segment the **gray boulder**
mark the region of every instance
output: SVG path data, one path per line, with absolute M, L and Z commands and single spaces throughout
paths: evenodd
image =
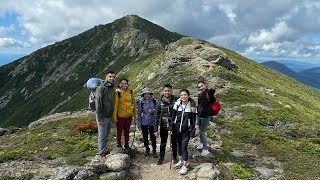
M 0 128 L 0 136 L 6 135 L 5 134 L 9 131 L 3 128 Z
M 111 155 L 107 157 L 107 159 L 105 163 L 107 167 L 110 171 L 114 171 L 119 172 L 130 166 L 130 158 L 128 154 L 123 154 L 119 153 L 117 154 Z
M 233 62 L 229 60 L 227 55 L 222 51 L 216 48 L 214 48 L 210 47 L 210 48 L 207 47 L 199 53 L 199 55 L 201 58 L 214 63 L 220 66 L 224 67 L 229 70 L 231 70 L 238 71 L 239 69 L 237 65 Z
M 104 180 L 122 180 L 126 179 L 126 172 L 124 171 L 120 171 L 122 172 L 111 172 L 102 174 L 99 179 Z
M 60 167 L 55 170 L 57 171 L 53 173 L 55 174 L 48 179 L 52 180 L 66 180 L 73 179 L 77 174 L 80 170 L 81 169 L 77 166 L 69 166 L 65 167 Z
M 219 173 L 220 173 L 218 169 L 214 168 L 213 164 L 211 163 L 206 163 L 195 167 L 190 173 L 190 179 L 205 180 L 211 180 L 216 179 Z
M 106 165 L 100 161 L 101 157 L 98 155 L 94 157 L 89 163 L 85 164 L 85 169 L 90 170 L 99 174 L 101 174 L 109 171 L 108 170 L 108 169 Z
M 93 179 L 97 177 L 97 176 L 98 175 L 93 172 L 89 170 L 85 169 L 84 170 L 80 170 L 76 176 L 75 175 L 74 180 L 84 180 Z
M 274 170 L 272 169 L 271 169 L 264 167 L 255 167 L 254 170 L 260 173 L 264 178 L 269 179 L 271 177 L 272 177 L 276 175 Z

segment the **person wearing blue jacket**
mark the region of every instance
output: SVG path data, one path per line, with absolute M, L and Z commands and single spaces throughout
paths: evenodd
M 142 131 L 145 149 L 145 156 L 149 156 L 150 150 L 148 140 L 148 135 L 149 133 L 150 137 L 152 143 L 153 157 L 156 158 L 158 157 L 156 151 L 156 138 L 154 134 L 154 123 L 155 119 L 154 118 L 154 114 L 156 107 L 156 100 L 153 96 L 153 92 L 148 88 L 144 88 L 142 91 L 141 99 L 138 103 L 138 124 L 137 124 L 139 131 L 143 130 Z

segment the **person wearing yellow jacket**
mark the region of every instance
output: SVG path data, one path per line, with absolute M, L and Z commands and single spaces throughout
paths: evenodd
M 117 131 L 116 135 L 117 143 L 117 147 L 122 147 L 121 142 L 122 131 L 125 131 L 124 132 L 125 146 L 124 144 L 125 149 L 129 150 L 129 131 L 132 121 L 133 118 L 135 122 L 136 116 L 136 102 L 135 97 L 132 90 L 129 86 L 129 82 L 127 78 L 122 78 L 118 87 L 115 91 L 114 106 L 114 110 L 112 120 L 116 123 Z

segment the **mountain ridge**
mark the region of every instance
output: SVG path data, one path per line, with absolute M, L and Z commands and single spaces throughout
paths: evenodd
M 146 21 L 137 16 L 126 16 L 109 24 L 97 26 L 87 31 L 75 36 L 40 49 L 32 53 L 9 64 L 0 67 L 0 76 L 2 80 L 0 83 L 0 94 L 5 94 L 1 97 L 0 106 L 0 113 L 4 115 L 5 123 L 1 123 L 2 126 L 10 121 L 20 119 L 22 116 L 28 119 L 28 123 L 51 111 L 48 107 L 52 107 L 55 103 L 57 105 L 66 99 L 70 98 L 78 92 L 89 76 L 103 74 L 104 69 L 108 67 L 115 71 L 119 71 L 125 61 L 148 55 L 150 51 L 155 51 L 158 49 L 163 49 L 166 44 L 183 36 L 176 33 L 172 33 L 157 25 L 149 23 L 150 29 L 146 28 Z M 49 89 L 61 86 L 70 89 L 65 92 L 58 93 Z M 31 104 L 38 101 L 43 102 L 45 98 L 50 105 L 42 107 L 36 104 L 30 109 Z M 32 115 L 26 112 L 18 112 L 21 105 L 26 111 L 32 111 Z M 163 32 L 160 37 L 159 33 L 144 33 L 151 30 Z M 21 84 L 19 88 L 11 88 L 11 85 Z M 42 90 L 41 94 L 47 94 L 37 98 L 37 95 Z M 131 29 L 132 25 L 142 29 Z M 65 82 L 73 79 L 72 84 Z M 54 87 L 46 88 L 49 84 Z M 24 123 L 15 122 L 21 125 Z M 52 94 L 53 98 L 48 94 Z M 94 49 L 89 48 L 94 46 Z
M 300 72 L 296 72 L 289 68 L 285 65 L 275 61 L 268 61 L 266 62 L 260 63 L 272 69 L 282 73 L 294 79 L 311 87 L 318 89 L 320 89 L 320 80 L 319 82 L 320 73 L 316 72 L 312 72 L 313 70 L 317 72 L 318 68 L 313 68 L 305 70 Z
M 208 141 L 219 141 L 220 149 L 210 148 L 218 162 L 232 162 L 237 164 L 237 169 L 243 176 L 232 175 L 224 178 L 255 177 L 259 179 L 262 169 L 272 173 L 271 177 L 282 177 L 290 179 L 317 179 L 320 175 L 318 170 L 319 164 L 320 145 L 319 140 L 320 92 L 305 85 L 281 73 L 266 67 L 230 50 L 205 41 L 169 32 L 135 16 L 118 20 L 116 24 L 99 25 L 90 31 L 44 48 L 31 54 L 8 66 L 0 67 L 1 84 L 0 93 L 0 102 L 1 126 L 24 126 L 45 115 L 66 112 L 74 112 L 87 107 L 87 100 L 89 92 L 84 86 L 89 77 L 97 77 L 104 78 L 104 73 L 109 70 L 117 71 L 117 78 L 127 77 L 136 95 L 140 95 L 141 89 L 146 86 L 153 90 L 155 97 L 159 98 L 163 83 L 171 83 L 174 88 L 174 94 L 178 95 L 179 89 L 188 88 L 193 98 L 198 91 L 195 85 L 198 80 L 204 80 L 210 85 L 214 84 L 216 88 L 216 94 L 222 106 L 220 114 L 214 117 L 215 128 L 208 129 Z M 78 163 L 86 162 L 85 153 L 95 154 L 96 140 L 90 135 L 71 131 L 72 126 L 87 122 L 86 116 L 73 119 L 63 119 L 55 124 L 48 123 L 44 126 L 38 126 L 34 131 L 30 131 L 24 127 L 17 131 L 17 135 L 25 138 L 15 138 L 15 134 L 10 138 L 0 137 L 1 144 L 14 143 L 12 147 L 0 146 L 0 161 L 8 161 L 15 159 L 31 159 L 39 157 L 55 160 L 66 155 L 70 161 Z M 134 18 L 143 30 L 126 28 L 130 18 Z M 229 168 L 222 164 L 218 164 L 219 169 L 223 171 Z M 94 116 L 89 116 L 90 123 L 95 123 Z M 221 132 L 217 138 L 215 131 Z M 258 170 L 252 169 L 258 165 Z M 67 149 L 74 146 L 79 148 Z M 157 27 L 159 31 L 152 31 Z M 281 167 L 279 172 L 276 167 Z M 51 142 L 50 146 L 45 144 Z

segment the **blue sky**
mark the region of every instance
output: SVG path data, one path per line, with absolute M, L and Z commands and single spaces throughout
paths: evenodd
M 171 31 L 206 40 L 237 52 L 251 59 L 268 60 L 276 60 L 287 59 L 320 63 L 320 1 L 314 0 L 272 0 L 268 1 L 252 0 L 199 0 L 195 1 L 181 0 L 150 0 L 122 1 L 112 0 L 107 1 L 101 0 L 77 0 L 73 1 L 63 0 L 26 0 L 22 1 L 14 0 L 0 0 L 0 65 L 6 64 L 14 60 L 55 42 L 74 36 L 97 25 L 110 23 L 115 20 L 129 14 L 136 14 Z

